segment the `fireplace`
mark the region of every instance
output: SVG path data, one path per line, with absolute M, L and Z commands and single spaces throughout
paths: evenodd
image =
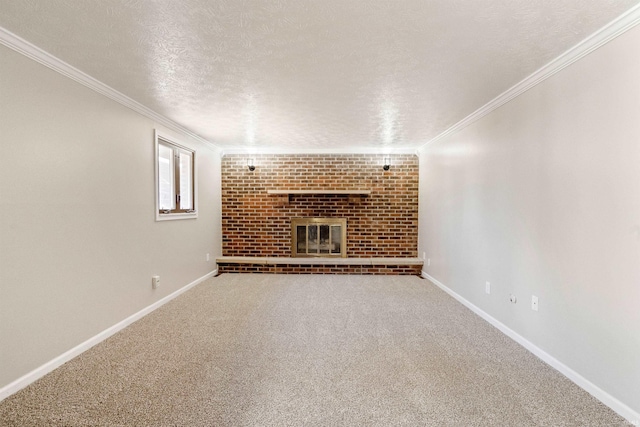
M 293 257 L 346 257 L 346 218 L 293 218 L 291 221 L 291 252 Z

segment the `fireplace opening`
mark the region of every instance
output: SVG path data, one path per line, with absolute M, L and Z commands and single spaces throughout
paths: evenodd
M 346 257 L 346 218 L 294 218 L 291 220 L 292 236 L 292 257 Z

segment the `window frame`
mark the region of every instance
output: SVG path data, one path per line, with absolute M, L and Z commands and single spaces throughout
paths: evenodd
M 155 217 L 156 221 L 188 219 L 194 219 L 198 217 L 198 190 L 197 151 L 177 142 L 172 138 L 155 129 L 154 141 L 155 153 L 154 159 L 155 189 Z M 160 145 L 171 148 L 174 157 L 181 152 L 185 152 L 190 153 L 192 157 L 191 166 L 191 191 L 192 189 L 193 210 L 179 209 L 180 183 L 179 162 L 174 159 L 174 168 L 173 191 L 176 198 L 176 203 L 177 209 L 172 209 L 168 213 L 166 209 L 160 210 Z

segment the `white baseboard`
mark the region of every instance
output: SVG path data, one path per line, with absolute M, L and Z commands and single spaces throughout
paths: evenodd
M 22 389 L 51 372 L 58 367 L 118 332 L 148 314 L 205 280 L 216 275 L 219 271 L 216 269 L 181 288 L 176 291 L 112 326 L 80 344 L 23 376 L 5 386 L 0 389 L 0 402 L 6 398 Z
M 625 404 L 612 396 L 540 348 L 467 300 L 422 270 L 422 277 L 427 279 L 451 296 L 515 341 L 524 347 L 543 361 L 561 373 L 580 387 L 592 395 L 635 426 L 640 426 L 640 413 L 635 411 Z

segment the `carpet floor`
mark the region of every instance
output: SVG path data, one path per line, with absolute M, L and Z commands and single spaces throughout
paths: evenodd
M 204 282 L 0 403 L 0 426 L 10 426 L 608 426 L 630 425 L 614 412 L 426 280 L 413 276 L 386 276 L 226 274 Z

